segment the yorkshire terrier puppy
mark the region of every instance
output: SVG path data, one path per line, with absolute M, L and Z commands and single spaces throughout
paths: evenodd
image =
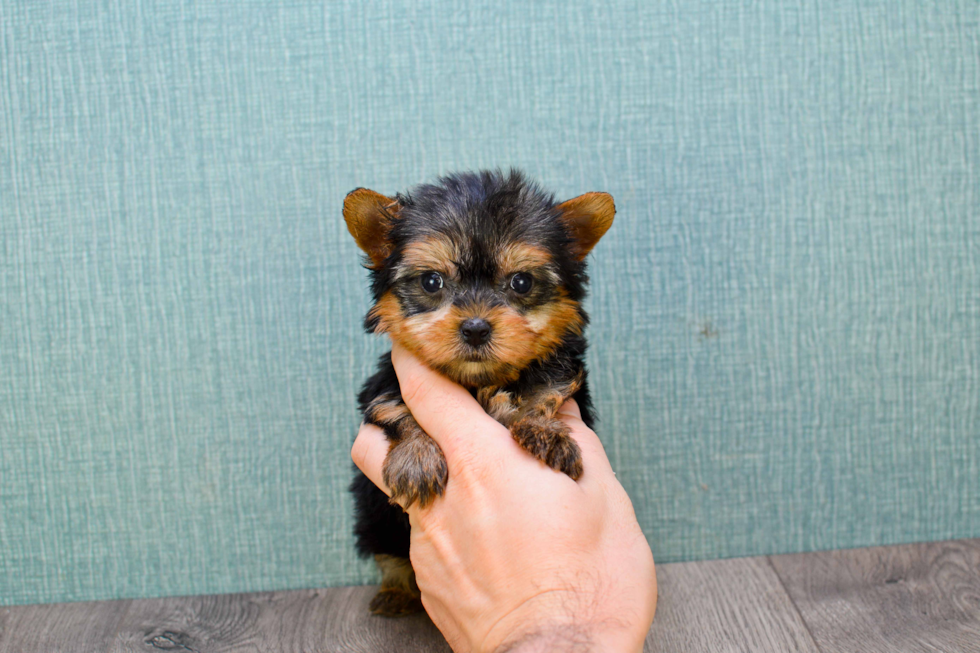
M 578 401 L 585 424 L 592 425 L 594 417 L 586 383 L 584 330 L 588 320 L 581 303 L 586 291 L 586 256 L 612 224 L 616 208 L 610 194 L 592 192 L 560 203 L 517 171 L 454 174 L 390 198 L 364 188 L 353 190 L 345 199 L 343 213 L 349 232 L 366 255 L 374 302 L 364 321 L 367 332 L 387 334 L 432 368 L 470 390 L 489 414 L 509 429 L 518 444 L 551 468 L 578 480 L 583 470 L 579 448 L 555 414 L 568 397 Z M 382 427 L 391 444 L 382 472 L 393 495 L 391 500 L 359 471 L 350 487 L 355 499 L 357 549 L 362 556 L 374 555 L 382 574 L 382 587 L 371 603 L 371 611 L 388 617 L 422 610 L 409 557 L 409 521 L 398 503 L 427 505 L 443 492 L 448 481 L 447 465 L 439 446 L 424 432 L 404 404 L 389 353 L 381 357 L 378 371 L 368 379 L 358 397 L 364 421 Z

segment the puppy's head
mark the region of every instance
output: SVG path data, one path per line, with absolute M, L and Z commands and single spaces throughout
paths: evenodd
M 432 367 L 464 386 L 503 385 L 515 380 L 526 366 L 552 354 L 569 335 L 581 334 L 587 319 L 580 305 L 585 293 L 585 257 L 612 224 L 615 208 L 610 194 L 590 193 L 559 203 L 516 171 L 455 174 L 391 198 L 360 187 L 346 196 L 343 215 L 350 233 L 367 256 L 375 302 L 364 323 L 369 332 L 386 333 Z

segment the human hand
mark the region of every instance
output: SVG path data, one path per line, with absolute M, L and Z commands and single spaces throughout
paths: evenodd
M 416 420 L 444 450 L 450 477 L 443 496 L 424 509 L 415 504 L 407 509 L 411 525 L 410 555 L 426 611 L 457 653 L 556 651 L 640 652 L 656 608 L 656 578 L 651 550 L 636 520 L 630 500 L 616 478 L 596 434 L 583 423 L 574 401 L 567 402 L 559 414 L 583 452 L 584 472 L 578 482 L 545 466 L 520 448 L 507 429 L 488 416 L 467 390 L 432 371 L 396 344 L 391 354 L 403 397 Z M 382 480 L 382 465 L 390 445 L 379 428 L 365 424 L 352 447 L 352 458 L 369 479 L 390 495 Z

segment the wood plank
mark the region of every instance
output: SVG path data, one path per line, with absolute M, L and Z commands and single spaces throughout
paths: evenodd
M 111 653 L 158 653 L 162 651 L 224 653 L 279 651 L 286 653 L 307 653 L 311 651 L 364 652 L 449 652 L 450 648 L 426 615 L 397 619 L 386 619 L 368 614 L 368 604 L 377 587 L 347 587 L 324 590 L 307 590 L 160 599 L 135 601 L 118 629 L 118 633 L 110 649 Z
M 237 594 L 136 600 L 119 626 L 117 633 L 108 650 L 113 653 L 124 651 L 177 651 L 181 653 L 203 651 L 221 653 L 229 651 L 256 650 L 256 642 L 262 641 L 262 628 L 268 625 L 263 618 L 273 614 L 269 593 Z
M 819 651 L 775 573 L 764 557 L 668 564 L 658 566 L 658 608 L 653 627 L 646 641 L 644 650 L 650 653 L 796 652 L 815 653 Z
M 376 586 L 364 587 L 352 587 L 327 591 L 325 605 L 318 610 L 325 622 L 310 635 L 323 638 L 321 645 L 308 644 L 300 650 L 306 651 L 315 650 L 327 651 L 397 653 L 402 651 L 416 653 L 451 653 L 451 649 L 440 632 L 425 614 L 393 619 L 371 615 L 368 611 L 368 605 L 377 590 Z M 303 624 L 302 618 L 292 621 L 297 624 Z
M 21 606 L 0 608 L 0 653 L 48 653 L 55 652 L 102 653 L 106 651 L 130 605 L 129 601 L 93 602 Z
M 657 618 L 644 649 L 650 653 L 782 651 L 849 653 L 908 651 L 962 651 L 980 653 L 980 540 L 963 541 L 819 553 L 661 565 L 658 569 L 660 596 Z M 279 651 L 286 653 L 337 652 L 450 653 L 446 642 L 425 615 L 402 619 L 386 619 L 370 615 L 366 607 L 376 587 L 348 587 L 331 589 L 0 608 L 0 653 L 103 653 L 175 651 L 179 653 Z
M 771 557 L 772 563 L 818 644 L 825 653 L 848 652 L 980 652 L 980 539 L 776 556 Z

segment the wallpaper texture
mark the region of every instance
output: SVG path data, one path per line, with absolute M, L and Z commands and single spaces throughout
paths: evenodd
M 457 169 L 520 166 L 564 199 L 595 189 L 615 195 L 617 223 L 594 251 L 590 361 L 604 442 L 659 562 L 980 536 L 980 6 L 971 1 L 623 2 L 256 2 L 0 0 L 0 604 L 337 585 L 372 581 L 374 570 L 353 554 L 348 494 L 355 393 L 385 343 L 360 331 L 368 302 L 366 275 L 339 213 L 345 192 L 362 185 L 388 194 Z

